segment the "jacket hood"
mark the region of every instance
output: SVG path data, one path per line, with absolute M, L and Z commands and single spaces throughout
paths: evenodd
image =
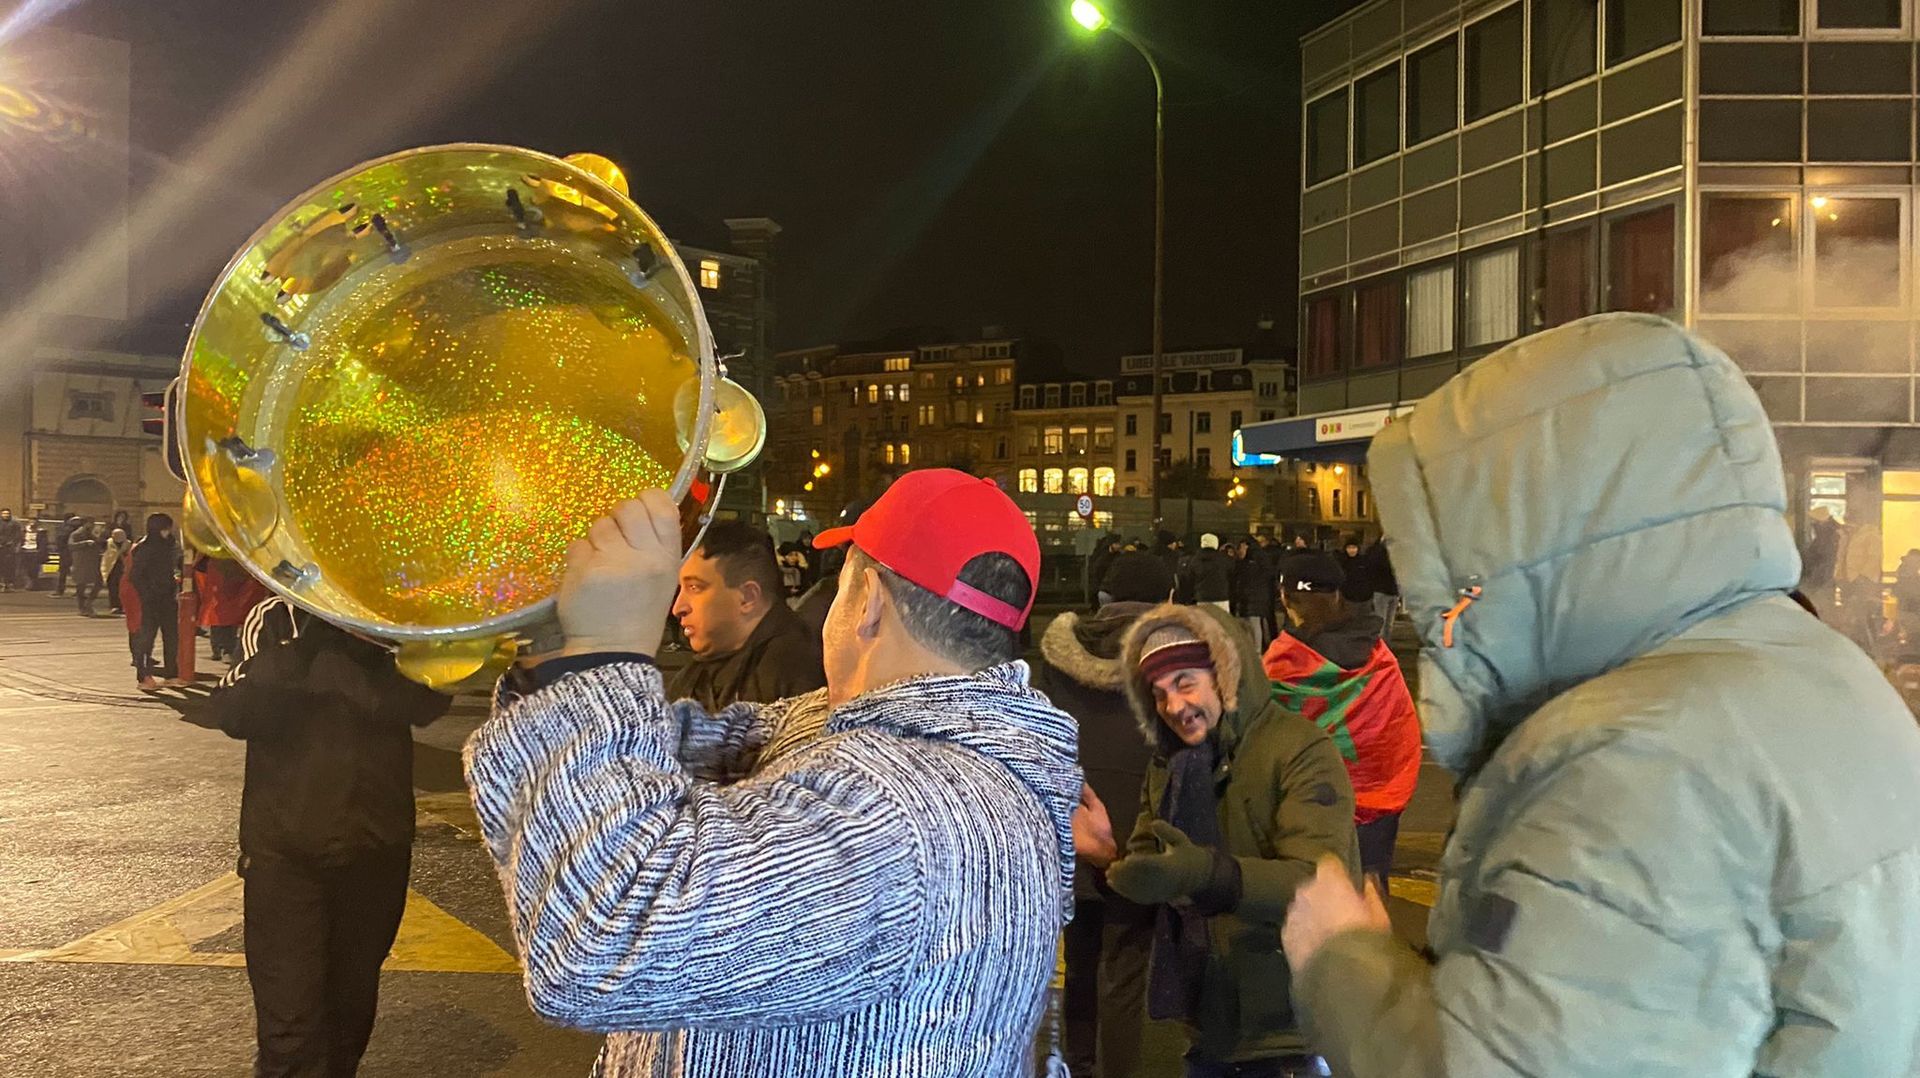
M 1226 613 L 1211 606 L 1194 606 L 1168 603 L 1153 607 L 1138 615 L 1123 637 L 1121 657 L 1125 694 L 1143 737 L 1157 750 L 1169 749 L 1169 736 L 1160 722 L 1150 688 L 1137 672 L 1145 638 L 1153 629 L 1171 622 L 1183 625 L 1207 646 L 1212 658 L 1224 708 L 1220 726 L 1224 739 L 1237 740 L 1245 728 L 1248 711 L 1269 702 L 1272 692 L 1253 641 L 1243 628 Z
M 1040 650 L 1047 663 L 1064 675 L 1085 687 L 1112 692 L 1122 691 L 1126 670 L 1119 658 L 1125 631 L 1139 614 L 1153 608 L 1151 603 L 1116 602 L 1105 604 L 1095 616 L 1083 618 L 1071 611 L 1059 615 L 1050 624 L 1040 640 Z
M 1313 633 L 1302 634 L 1289 629 L 1288 633 L 1322 657 L 1345 670 L 1359 669 L 1371 659 L 1375 643 L 1382 639 L 1384 626 L 1381 618 L 1376 614 L 1356 612 Z
M 1038 799 L 1055 830 L 1063 921 L 1071 916 L 1074 857 L 1071 817 L 1080 800 L 1084 776 L 1077 762 L 1078 724 L 1030 687 L 1027 663 L 1018 660 L 965 675 L 929 675 L 900 681 L 849 700 L 834 711 L 825 728 L 830 732 L 859 727 L 883 728 L 900 735 L 954 743 L 999 762 Z
M 1716 349 L 1664 319 L 1635 313 L 1594 316 L 1517 342 L 1464 371 L 1379 434 L 1369 452 L 1369 473 L 1402 597 L 1422 639 L 1419 701 L 1429 750 L 1437 762 L 1462 775 L 1472 772 L 1517 724 L 1552 697 L 1642 654 L 1699 622 L 1759 595 L 1793 588 L 1801 571 L 1789 525 L 1781 458 L 1764 410 L 1737 367 Z M 1447 615 L 1457 606 L 1451 647 L 1446 642 Z

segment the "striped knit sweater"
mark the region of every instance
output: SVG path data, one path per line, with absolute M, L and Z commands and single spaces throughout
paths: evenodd
M 1071 814 L 1081 788 L 1073 721 L 1028 687 L 1026 664 L 1015 662 L 968 676 L 929 676 L 895 683 L 828 711 L 824 690 L 771 705 L 739 704 L 710 716 L 688 701 L 668 705 L 655 667 L 623 662 L 572 674 L 521 698 L 503 689 L 492 717 L 467 744 L 467 775 L 488 847 L 500 870 L 533 1009 L 549 1022 L 610 1033 L 596 1073 L 612 1076 L 816 1076 L 996 1078 L 1027 1074 L 1060 928 L 1071 911 Z

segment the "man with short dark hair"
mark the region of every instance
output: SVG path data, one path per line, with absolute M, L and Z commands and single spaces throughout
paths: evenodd
M 740 520 L 715 521 L 679 570 L 679 593 L 672 609 L 696 658 L 673 676 L 666 686 L 669 699 L 692 699 L 710 712 L 740 701 L 766 703 L 811 691 L 825 685 L 819 641 L 785 602 L 783 582 L 769 533 Z
M 623 504 L 571 545 L 556 607 L 566 645 L 502 686 L 493 715 L 467 745 L 467 774 L 481 827 L 501 873 L 533 1008 L 550 1022 L 610 1032 L 597 1072 L 613 1078 L 669 1073 L 695 1078 L 743 1073 L 1007 1078 L 1027 1074 L 1060 930 L 1071 909 L 1072 817 L 1082 789 L 1071 720 L 1029 687 L 1014 648 L 1038 582 L 1039 546 L 1022 512 L 993 483 L 944 468 L 906 473 L 853 526 L 823 532 L 815 546 L 852 544 L 824 630 L 826 689 L 769 705 L 740 703 L 714 714 L 690 702 L 668 703 L 652 660 L 680 564 L 678 511 L 661 491 Z

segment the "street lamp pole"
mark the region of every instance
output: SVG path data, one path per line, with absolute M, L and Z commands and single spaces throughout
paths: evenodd
M 1113 23 L 1091 0 L 1075 0 L 1071 7 L 1072 17 L 1089 32 L 1110 29 L 1145 60 L 1153 77 L 1155 92 L 1155 170 L 1151 367 L 1152 385 L 1150 515 L 1156 531 L 1162 524 L 1162 436 L 1161 417 L 1163 406 L 1163 305 L 1165 208 L 1164 85 L 1161 71 L 1152 53 L 1138 37 L 1126 28 Z

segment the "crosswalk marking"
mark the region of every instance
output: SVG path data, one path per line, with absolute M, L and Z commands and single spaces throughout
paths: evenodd
M 65 944 L 48 949 L 0 952 L 0 962 L 92 963 L 224 967 L 245 967 L 245 953 L 202 948 L 242 924 L 243 881 L 231 872 L 208 883 Z M 487 937 L 411 889 L 395 944 L 382 969 L 421 972 L 517 974 L 518 961 Z

